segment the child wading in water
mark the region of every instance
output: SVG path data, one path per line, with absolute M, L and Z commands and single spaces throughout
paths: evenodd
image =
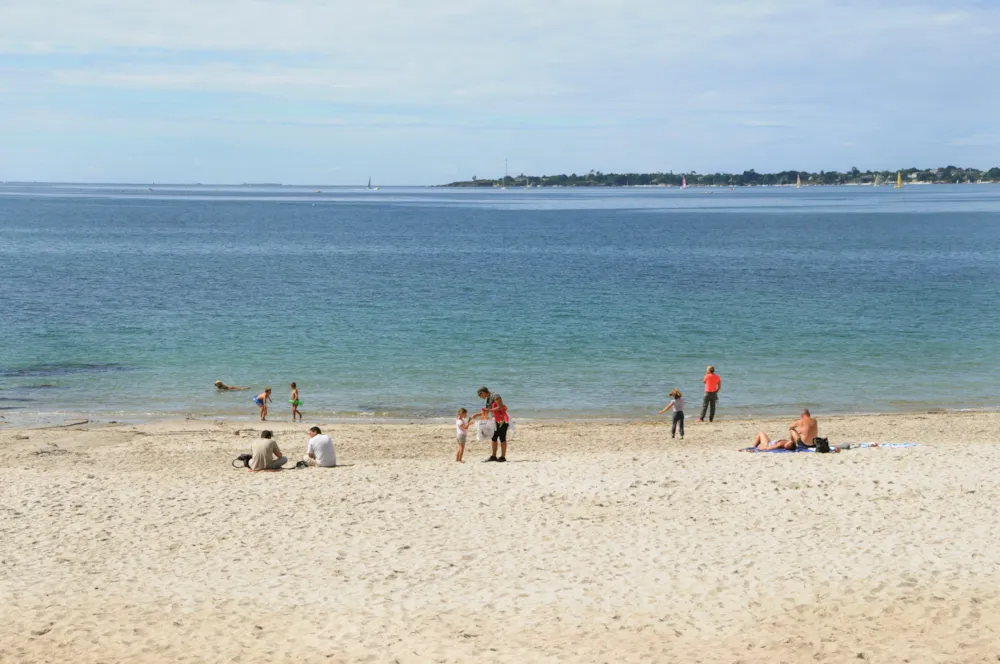
M 680 434 L 680 440 L 684 439 L 684 411 L 685 402 L 680 391 L 675 389 L 668 394 L 673 400 L 662 410 L 658 413 L 662 415 L 668 410 L 673 410 L 671 437 L 674 438 L 679 424 Z
M 464 463 L 463 457 L 467 438 L 468 429 L 471 424 L 472 420 L 476 419 L 479 415 L 468 417 L 468 413 L 466 409 L 460 408 L 457 413 L 456 422 L 457 444 L 456 462 Z
M 259 394 L 253 398 L 253 402 L 260 408 L 260 417 L 261 421 L 266 421 L 267 412 L 267 402 L 271 400 L 271 388 L 267 387 L 263 393 Z
M 290 383 L 291 391 L 291 397 L 289 401 L 292 408 L 292 415 L 293 423 L 298 415 L 299 421 L 301 421 L 303 416 L 301 412 L 298 410 L 298 406 L 302 403 L 299 398 L 299 394 L 297 386 L 295 382 Z

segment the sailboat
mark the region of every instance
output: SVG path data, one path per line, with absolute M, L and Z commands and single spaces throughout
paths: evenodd
M 897 172 L 897 181 L 894 187 L 896 189 L 901 189 L 903 186 L 901 175 L 901 172 Z
M 796 184 L 796 188 L 801 188 L 801 178 L 800 174 L 797 174 Z
M 687 176 L 682 176 L 682 183 L 681 188 L 682 190 L 687 188 L 686 177 Z
M 873 187 L 878 187 L 879 185 L 879 175 L 876 173 L 873 180 Z
M 374 191 L 378 191 L 380 187 L 372 187 L 371 181 L 371 177 L 369 177 L 367 188 L 369 190 Z
M 508 166 L 507 160 L 505 157 L 505 168 L 504 177 L 501 184 L 501 190 L 507 190 Z

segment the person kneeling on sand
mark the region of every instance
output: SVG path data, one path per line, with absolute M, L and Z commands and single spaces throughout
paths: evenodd
M 307 447 L 306 455 L 303 459 L 307 466 L 330 467 L 336 467 L 336 458 L 335 449 L 332 440 L 329 435 L 322 434 L 320 428 L 314 426 L 307 431 L 310 438 Z
M 754 439 L 753 447 L 759 451 L 769 451 L 779 449 L 796 450 L 796 443 L 790 440 L 780 440 L 772 441 L 765 432 L 759 432 Z
M 800 419 L 793 423 L 789 428 L 790 440 L 795 443 L 807 447 L 814 447 L 814 439 L 818 437 L 818 424 L 816 419 L 812 417 L 808 409 L 803 409 Z
M 251 447 L 250 471 L 280 470 L 283 465 L 288 461 L 287 457 L 283 456 L 275 441 L 272 432 L 268 430 L 261 431 L 259 439 L 255 440 Z

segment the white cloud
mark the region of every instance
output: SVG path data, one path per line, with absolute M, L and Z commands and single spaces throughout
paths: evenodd
M 443 2 L 314 0 L 79 0 L 69 3 L 50 0 L 6 0 L 0 7 L 0 52 L 28 59 L 42 55 L 98 55 L 69 68 L 64 63 L 34 73 L 56 85 L 103 86 L 120 89 L 155 89 L 292 94 L 306 98 L 453 105 L 530 102 L 544 108 L 549 100 L 560 100 L 563 108 L 584 100 L 610 109 L 667 103 L 720 111 L 735 99 L 708 100 L 693 82 L 699 77 L 709 80 L 732 71 L 774 78 L 783 67 L 793 71 L 808 66 L 820 77 L 825 69 L 905 60 L 913 49 L 933 44 L 936 58 L 944 58 L 947 45 L 966 53 L 973 48 L 968 29 L 1000 26 L 999 12 L 985 9 L 941 12 L 921 5 L 847 5 L 829 0 L 768 0 L 716 2 L 609 0 L 468 0 Z M 744 104 L 765 103 L 751 90 L 741 96 Z
M 40 133 L 61 126 L 113 136 L 120 126 L 141 136 L 215 135 L 226 124 L 251 141 L 265 142 L 275 135 L 305 135 L 303 151 L 314 146 L 313 136 L 332 137 L 322 151 L 369 127 L 369 146 L 396 126 L 392 148 L 440 146 L 439 159 L 474 150 L 532 154 L 549 164 L 589 153 L 587 168 L 633 168 L 628 155 L 665 166 L 720 168 L 734 162 L 763 168 L 752 156 L 766 140 L 776 160 L 841 154 L 862 166 L 864 148 L 880 159 L 895 159 L 888 141 L 916 151 L 917 144 L 958 149 L 997 144 L 990 132 L 952 140 L 956 132 L 983 132 L 984 117 L 1000 100 L 986 73 L 1000 65 L 1000 6 L 983 2 L 942 9 L 942 4 L 913 0 L 891 3 L 832 0 L 544 0 L 425 0 L 1 0 L 0 5 L 0 139 L 32 126 Z M 488 134 L 495 130 L 479 147 L 468 141 Z

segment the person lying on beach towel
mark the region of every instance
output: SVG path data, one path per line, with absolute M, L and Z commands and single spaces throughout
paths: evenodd
M 765 432 L 759 432 L 756 436 L 752 447 L 747 449 L 752 449 L 763 452 L 775 450 L 779 449 L 783 449 L 791 451 L 796 449 L 796 443 L 790 440 L 778 440 L 772 441 Z

